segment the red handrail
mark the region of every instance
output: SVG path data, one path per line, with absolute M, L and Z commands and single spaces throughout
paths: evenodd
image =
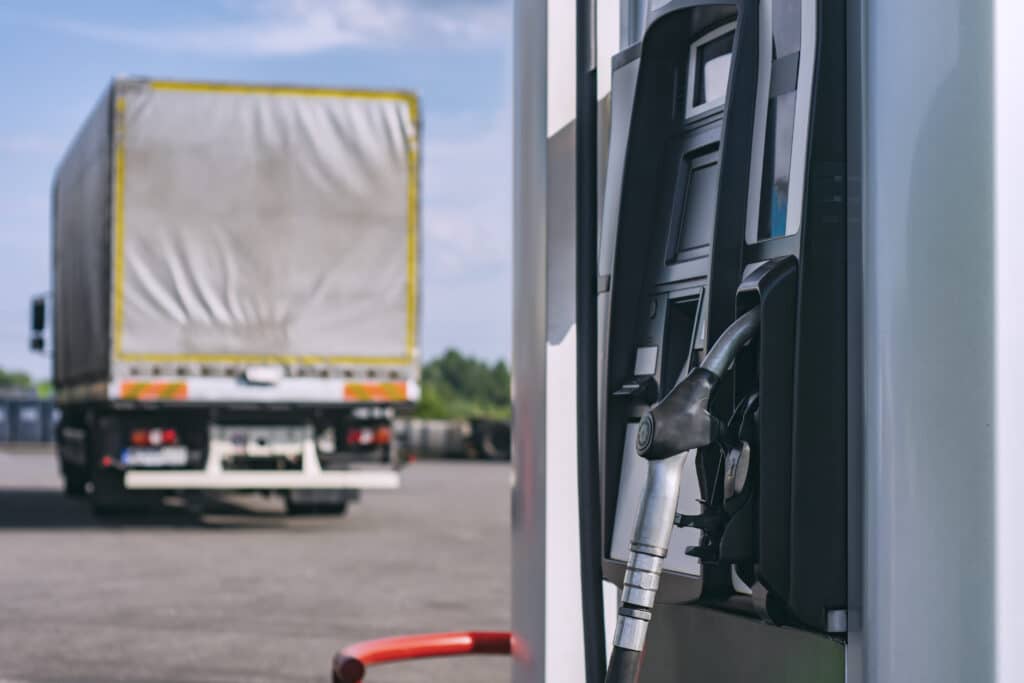
M 443 633 L 400 636 L 362 642 L 346 647 L 335 655 L 333 663 L 333 683 L 362 683 L 367 665 L 387 662 L 445 656 L 476 654 L 509 654 L 511 650 L 511 634 L 507 632 L 451 632 Z

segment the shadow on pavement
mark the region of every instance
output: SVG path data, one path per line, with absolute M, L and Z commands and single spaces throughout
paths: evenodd
M 128 527 L 141 528 L 230 528 L 241 529 L 278 528 L 288 525 L 290 518 L 280 510 L 257 498 L 252 505 L 239 503 L 221 498 L 209 497 L 189 503 L 180 499 L 167 498 L 162 502 L 152 502 L 131 510 L 117 513 L 95 514 L 87 498 L 68 498 L 60 490 L 44 488 L 26 488 L 22 489 L 0 489 L 0 530 L 20 529 L 24 530 Z

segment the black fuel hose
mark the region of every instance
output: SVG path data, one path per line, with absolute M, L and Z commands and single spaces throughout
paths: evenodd
M 607 673 L 607 680 L 619 683 L 636 683 L 638 679 L 643 653 L 614 646 L 611 652 Z
M 726 372 L 733 362 L 739 351 L 753 336 L 757 332 L 760 321 L 760 315 L 759 308 L 752 308 L 736 319 L 722 334 L 701 363 L 701 367 L 720 377 Z
M 598 218 L 598 166 L 596 16 L 596 0 L 576 0 L 576 222 L 577 462 L 580 581 L 582 607 L 583 645 L 586 683 L 601 683 L 605 677 L 605 651 L 602 561 L 602 519 L 596 512 L 601 507 L 600 464 L 598 457 L 597 310 Z

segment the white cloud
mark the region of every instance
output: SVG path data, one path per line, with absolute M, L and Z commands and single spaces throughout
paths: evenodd
M 468 116 L 437 123 L 438 131 L 428 121 L 424 143 L 424 330 L 423 348 L 426 359 L 433 357 L 452 346 L 490 359 L 507 358 L 510 344 L 511 264 L 511 198 L 512 178 L 511 107 L 505 106 L 485 124 Z
M 511 235 L 511 124 L 509 108 L 505 107 L 477 133 L 465 132 L 474 128 L 471 121 L 449 120 L 437 137 L 432 137 L 429 121 L 424 143 L 424 218 L 428 267 L 448 278 L 456 278 L 471 272 L 485 272 L 496 265 L 509 262 Z
M 303 54 L 345 47 L 403 47 L 413 43 L 450 46 L 483 44 L 510 32 L 508 6 L 504 0 L 292 0 L 265 0 L 250 3 L 230 2 L 225 4 L 239 16 L 234 20 L 200 27 L 137 27 L 101 25 L 84 22 L 62 22 L 55 27 L 76 34 L 110 42 L 163 50 L 250 56 L 274 56 Z

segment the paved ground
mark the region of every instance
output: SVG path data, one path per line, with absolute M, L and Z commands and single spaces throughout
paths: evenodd
M 330 658 L 339 645 L 362 639 L 402 633 L 466 628 L 507 629 L 509 617 L 509 467 L 505 464 L 452 462 L 415 463 L 405 471 L 402 491 L 368 494 L 343 517 L 287 518 L 279 502 L 244 496 L 220 500 L 202 517 L 180 509 L 110 521 L 94 519 L 85 502 L 63 498 L 53 456 L 47 453 L 13 455 L 0 451 L 0 682 L 224 682 L 271 683 L 327 681 Z M 471 659 L 439 660 L 373 669 L 367 683 L 508 681 L 507 658 L 480 657 Z

